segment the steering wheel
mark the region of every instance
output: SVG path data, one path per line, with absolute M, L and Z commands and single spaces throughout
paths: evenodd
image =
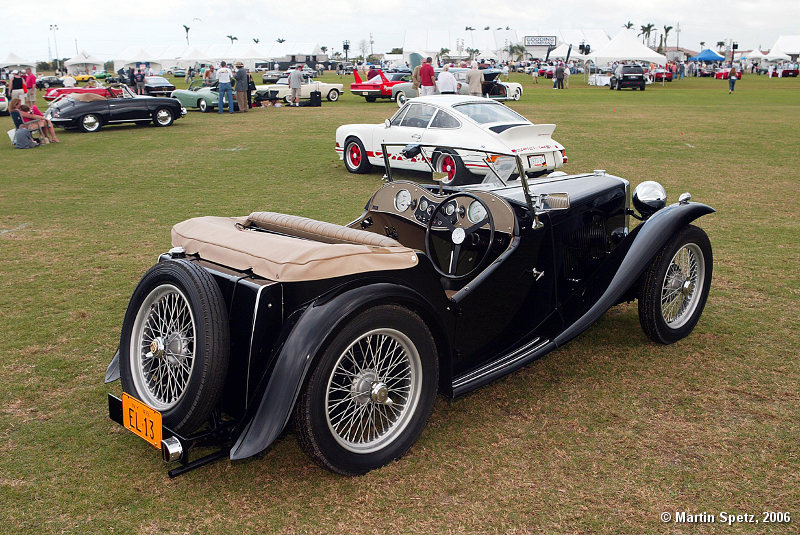
M 433 210 L 426 226 L 425 245 L 425 251 L 428 257 L 431 258 L 433 267 L 441 276 L 453 280 L 461 280 L 469 277 L 481 267 L 489 255 L 490 247 L 494 240 L 495 226 L 491 211 L 486 203 L 476 195 L 466 192 L 457 192 L 443 199 Z M 489 241 L 480 259 L 470 271 L 461 275 L 455 274 L 463 243 L 478 243 L 477 231 L 488 222 L 490 233 Z M 465 228 L 459 219 L 467 215 L 457 210 L 452 216 L 448 216 L 442 211 L 452 200 L 462 197 L 466 197 L 478 202 L 483 208 L 486 214 L 481 221 L 473 224 L 468 218 L 465 222 L 472 225 Z M 432 253 L 432 227 L 435 221 L 445 227 L 450 236 L 451 248 L 450 263 L 446 270 L 439 266 Z M 454 215 L 456 219 L 455 224 L 449 219 Z M 437 222 L 437 216 L 441 213 L 443 217 Z

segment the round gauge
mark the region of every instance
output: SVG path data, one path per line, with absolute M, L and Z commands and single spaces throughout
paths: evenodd
M 412 202 L 412 197 L 409 191 L 405 189 L 401 189 L 396 195 L 394 201 L 395 208 L 400 212 L 403 212 L 408 209 Z
M 469 206 L 467 214 L 469 220 L 473 223 L 477 223 L 485 219 L 487 214 L 483 204 L 477 201 L 473 201 Z
M 422 212 L 426 212 L 428 207 L 428 202 L 426 199 L 422 199 L 419 204 L 419 208 Z
M 444 213 L 448 216 L 452 216 L 455 212 L 455 204 L 451 203 L 450 203 L 446 205 L 444 209 Z

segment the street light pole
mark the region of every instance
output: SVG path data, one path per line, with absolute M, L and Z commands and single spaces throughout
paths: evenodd
M 57 70 L 60 70 L 60 61 L 57 44 L 56 31 L 59 29 L 57 24 L 51 24 L 49 29 L 53 32 L 54 38 L 55 49 L 56 57 L 56 64 Z
M 343 43 L 343 49 L 345 52 L 345 62 L 348 62 L 348 53 L 350 46 L 350 41 L 348 40 L 344 40 Z

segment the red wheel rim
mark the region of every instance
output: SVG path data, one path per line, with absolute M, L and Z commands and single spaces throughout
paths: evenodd
M 354 143 L 350 145 L 348 152 L 350 161 L 353 166 L 358 167 L 361 161 L 361 150 L 357 144 Z
M 447 178 L 442 182 L 448 183 L 452 182 L 455 176 L 456 172 L 456 167 L 455 160 L 449 155 L 442 158 L 440 169 L 441 172 L 447 172 Z

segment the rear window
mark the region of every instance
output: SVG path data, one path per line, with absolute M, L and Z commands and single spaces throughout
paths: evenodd
M 623 74 L 643 74 L 644 72 L 642 67 L 638 66 L 624 66 L 623 69 Z
M 518 123 L 523 122 L 529 124 L 526 119 L 509 108 L 501 104 L 488 102 L 475 102 L 456 105 L 454 109 L 481 124 L 492 123 Z

